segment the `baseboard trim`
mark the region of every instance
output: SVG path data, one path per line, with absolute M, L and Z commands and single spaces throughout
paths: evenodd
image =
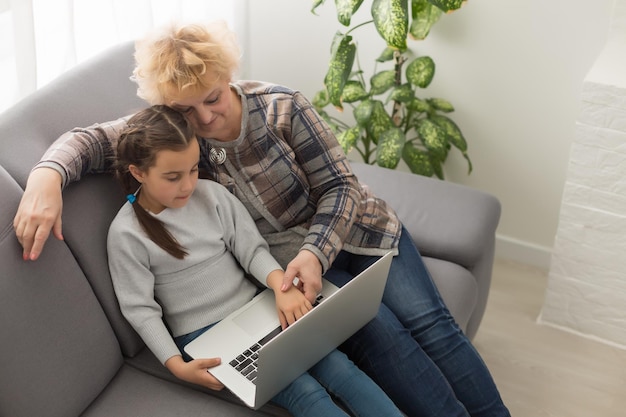
M 536 321 L 536 324 L 545 326 L 550 327 L 587 339 L 600 343 L 602 343 L 622 350 L 626 350 L 626 345 L 613 341 L 606 339 L 593 335 L 581 332 L 571 328 L 548 321 L 543 320 L 541 313 Z
M 495 254 L 496 258 L 509 260 L 537 267 L 548 271 L 550 267 L 551 257 L 551 248 L 534 244 L 509 237 L 496 234 L 496 243 Z

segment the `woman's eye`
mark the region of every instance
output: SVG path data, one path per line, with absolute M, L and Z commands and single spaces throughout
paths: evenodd
M 207 99 L 204 103 L 208 105 L 217 103 L 219 100 L 220 96 L 218 95 L 216 98 L 212 99 Z

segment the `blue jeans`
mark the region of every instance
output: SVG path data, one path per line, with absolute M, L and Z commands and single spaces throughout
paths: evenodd
M 307 372 L 299 377 L 271 400 L 286 409 L 295 417 L 316 417 L 321 416 L 336 417 L 347 417 L 350 416 L 336 404 L 330 394 L 353 415 L 365 417 L 402 417 L 402 414 L 381 388 L 377 385 L 344 354 L 338 350 L 334 350 L 322 359 Z M 183 351 L 184 346 L 189 343 L 214 325 L 212 324 L 194 332 L 174 338 L 174 340 L 182 354 L 185 361 L 189 361 L 193 359 Z
M 399 246 L 399 254 L 393 259 L 382 303 L 377 316 L 343 344 L 340 348 L 383 389 L 401 410 L 408 416 L 467 416 L 480 417 L 511 416 L 503 403 L 493 380 L 485 364 L 473 346 L 457 325 L 443 302 L 407 230 L 403 228 Z M 340 286 L 372 264 L 378 257 L 356 255 L 342 251 L 324 277 Z
M 370 417 L 392 416 L 402 417 L 402 414 L 380 387 L 350 361 L 345 354 L 335 349 L 273 398 L 273 402 L 285 408 L 296 417 L 340 416 L 345 417 L 349 415 L 336 405 L 329 393 L 354 416 Z

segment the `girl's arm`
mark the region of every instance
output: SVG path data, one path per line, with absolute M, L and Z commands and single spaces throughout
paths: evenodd
M 221 363 L 220 358 L 202 359 L 193 360 L 189 362 L 185 362 L 181 355 L 170 357 L 165 363 L 165 365 L 172 374 L 178 378 L 185 381 L 209 388 L 209 389 L 218 391 L 223 389 L 224 385 L 209 372 L 209 369 L 218 365 Z

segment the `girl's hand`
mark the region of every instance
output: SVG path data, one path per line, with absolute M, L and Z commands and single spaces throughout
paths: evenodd
M 312 309 L 312 305 L 300 290 L 292 286 L 291 288 L 284 292 L 280 291 L 275 293 L 276 305 L 282 329 L 284 329 L 299 319 Z
M 268 286 L 274 290 L 279 320 L 282 328 L 284 329 L 295 322 L 310 310 L 312 309 L 312 304 L 299 289 L 293 286 L 284 291 L 281 288 L 283 284 L 283 271 L 275 270 L 268 276 L 267 281 Z
M 220 358 L 200 359 L 193 360 L 189 362 L 185 362 L 179 354 L 170 358 L 165 362 L 165 366 L 179 379 L 218 391 L 223 389 L 224 385 L 209 372 L 209 369 L 218 365 L 222 362 Z

